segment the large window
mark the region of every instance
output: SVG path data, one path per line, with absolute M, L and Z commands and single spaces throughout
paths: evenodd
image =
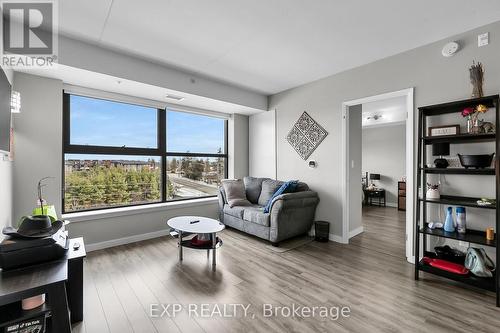
M 160 109 L 64 93 L 64 138 L 63 209 L 65 213 L 195 198 L 215 196 L 221 180 L 226 177 L 227 163 L 227 121 L 218 118 L 166 109 Z

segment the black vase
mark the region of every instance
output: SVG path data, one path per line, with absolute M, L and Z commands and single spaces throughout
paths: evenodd
M 448 161 L 446 159 L 442 158 L 439 158 L 434 161 L 434 163 L 436 168 L 447 168 L 449 165 Z

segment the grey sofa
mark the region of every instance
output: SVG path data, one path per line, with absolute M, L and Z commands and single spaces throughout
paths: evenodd
M 273 245 L 278 246 L 281 241 L 303 234 L 307 233 L 310 229 L 314 220 L 315 212 L 319 199 L 316 192 L 310 190 L 306 183 L 299 183 L 295 192 L 280 195 L 273 199 L 272 205 L 269 213 L 264 213 L 264 207 L 268 200 L 272 195 L 284 182 L 264 178 L 244 177 L 246 195 L 252 206 L 235 206 L 231 208 L 227 203 L 223 187 L 219 187 L 218 196 L 220 221 L 224 223 L 225 225 L 270 241 Z

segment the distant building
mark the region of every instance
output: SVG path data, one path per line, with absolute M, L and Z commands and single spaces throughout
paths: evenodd
M 115 167 L 126 170 L 127 172 L 134 171 L 140 171 L 144 169 L 155 170 L 159 168 L 155 160 L 151 160 L 147 161 L 127 160 L 77 160 L 71 159 L 65 161 L 65 172 L 69 173 L 77 171 L 86 171 L 98 166 L 107 167 L 105 168 Z

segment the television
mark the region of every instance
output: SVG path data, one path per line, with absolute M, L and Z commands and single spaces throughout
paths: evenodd
M 10 139 L 11 117 L 11 85 L 3 69 L 0 68 L 0 154 L 5 154 L 9 153 L 10 149 Z

